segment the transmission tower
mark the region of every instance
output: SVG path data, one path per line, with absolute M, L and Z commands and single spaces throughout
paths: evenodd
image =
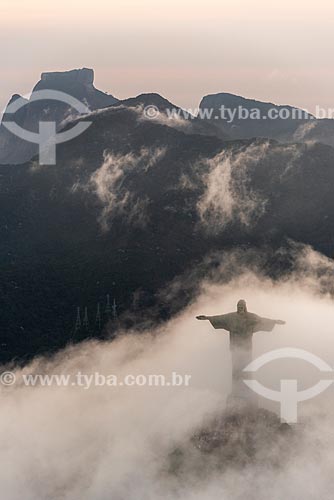
M 75 325 L 75 332 L 79 331 L 80 330 L 82 325 L 81 320 L 80 307 L 77 307 L 77 315 Z
M 97 306 L 97 310 L 95 322 L 96 327 L 100 330 L 102 325 L 101 313 L 100 308 L 100 303 L 98 303 Z
M 117 318 L 117 307 L 115 297 L 113 300 L 112 311 L 113 319 L 116 320 Z
M 111 295 L 107 294 L 107 300 L 106 304 L 105 313 L 108 317 L 108 319 L 111 315 L 111 309 L 110 300 L 110 296 Z
M 86 330 L 89 328 L 89 325 L 88 310 L 86 306 L 84 312 L 83 326 L 84 326 Z

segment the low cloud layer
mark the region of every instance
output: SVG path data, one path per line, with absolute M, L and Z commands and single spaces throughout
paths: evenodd
M 163 148 L 156 148 L 154 149 L 142 149 L 138 155 L 131 153 L 125 155 L 121 155 L 106 151 L 104 154 L 104 160 L 102 164 L 91 176 L 88 183 L 84 186 L 74 186 L 74 190 L 81 188 L 90 192 L 97 196 L 102 206 L 99 222 L 103 230 L 107 230 L 115 216 L 123 216 L 128 223 L 135 225 L 146 225 L 148 215 L 146 210 L 149 200 L 137 197 L 134 192 L 129 189 L 126 184 L 126 179 L 132 172 L 139 173 L 143 175 L 157 163 L 165 154 L 166 150 Z
M 202 282 L 197 300 L 180 315 L 161 328 L 142 335 L 133 334 L 122 335 L 112 343 L 89 342 L 63 351 L 51 360 L 40 359 L 15 373 L 19 381 L 23 373 L 73 374 L 79 371 L 86 373 L 116 374 L 121 378 L 126 374 L 169 374 L 173 371 L 192 376 L 190 387 L 95 387 L 88 390 L 76 387 L 25 387 L 19 384 L 1 389 L 2 407 L 0 418 L 2 437 L 0 477 L 5 500 L 37 500 L 41 498 L 56 500 L 152 499 L 217 500 L 221 498 L 235 500 L 246 497 L 251 500 L 317 498 L 328 500 L 332 498 L 332 465 L 334 458 L 332 432 L 334 417 L 332 409 L 333 389 L 298 408 L 303 426 L 300 430 L 300 439 L 284 463 L 277 457 L 278 467 L 260 467 L 250 464 L 241 470 L 230 468 L 217 474 L 213 468 L 206 479 L 200 479 L 190 466 L 184 476 L 176 477 L 168 472 L 168 455 L 179 443 L 187 443 L 190 436 L 209 416 L 221 411 L 230 388 L 231 368 L 227 333 L 213 330 L 208 322 L 195 321 L 196 314 L 212 315 L 235 310 L 237 299 L 246 298 L 250 310 L 266 317 L 286 319 L 285 327 L 276 327 L 272 333 L 257 333 L 254 339 L 254 356 L 282 347 L 299 347 L 318 355 L 334 367 L 334 347 L 333 338 L 334 308 L 331 296 L 320 292 L 318 268 L 333 273 L 333 264 L 306 248 L 293 276 L 280 282 L 274 282 L 254 270 L 250 271 L 240 263 L 240 274 L 225 284 L 208 280 Z M 287 368 L 300 377 L 301 388 L 311 386 L 319 375 L 314 368 L 297 364 Z M 258 375 L 266 385 L 277 389 L 284 367 L 278 364 Z M 268 408 L 278 411 L 277 404 L 261 401 Z M 263 448 L 264 455 L 271 446 L 269 441 Z M 227 263 L 216 272 L 225 273 Z
M 255 143 L 237 150 L 224 150 L 213 158 L 196 166 L 206 189 L 196 205 L 202 224 L 209 232 L 217 232 L 232 222 L 245 227 L 250 227 L 257 222 L 266 212 L 272 194 L 270 190 L 270 181 L 274 186 L 274 181 L 279 184 L 298 164 L 303 152 L 303 148 L 313 147 L 310 145 L 306 146 L 290 145 L 280 145 L 267 141 L 268 142 Z M 259 182 L 253 180 L 261 171 L 261 163 L 268 165 L 268 178 L 266 195 L 259 188 Z M 182 186 L 187 187 L 191 186 L 191 180 L 183 177 Z M 203 167 L 207 169 L 207 173 L 203 176 Z
M 209 171 L 204 180 L 206 187 L 204 194 L 198 202 L 198 211 L 203 223 L 212 229 L 217 228 L 222 228 L 232 221 L 236 221 L 245 226 L 249 225 L 264 213 L 266 204 L 266 200 L 250 188 L 250 181 L 248 171 L 249 165 L 261 161 L 268 150 L 270 144 L 262 144 L 261 146 L 253 145 L 242 151 L 237 154 L 227 151 L 223 151 L 207 163 Z

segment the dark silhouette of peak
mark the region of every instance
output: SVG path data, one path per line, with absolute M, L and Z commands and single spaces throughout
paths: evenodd
M 172 127 L 178 129 L 187 134 L 195 134 L 219 137 L 221 139 L 228 140 L 229 136 L 213 123 L 200 119 L 187 111 L 172 103 L 167 99 L 156 93 L 144 93 L 134 97 L 120 101 L 115 105 L 121 105 L 128 108 L 142 108 L 143 117 L 153 122 L 157 122 L 163 125 Z M 152 110 L 153 116 L 150 112 L 149 107 L 155 107 L 161 114 L 155 114 L 154 109 Z
M 319 142 L 334 147 L 334 120 L 329 118 L 319 119 L 302 109 L 289 105 L 280 105 L 248 98 L 233 94 L 224 92 L 205 96 L 200 103 L 200 110 L 206 110 L 206 121 L 213 123 L 233 139 L 247 139 L 258 137 L 274 139 L 283 142 Z M 246 113 L 254 112 L 254 109 L 258 111 L 262 118 L 256 119 L 246 117 Z M 228 114 L 228 110 L 237 113 L 233 118 Z M 268 113 L 274 111 L 274 119 L 270 118 Z M 225 117 L 222 116 L 222 106 L 225 110 Z M 238 112 L 239 108 L 243 109 L 242 113 Z M 211 117 L 207 116 L 210 111 Z
M 200 110 L 206 110 L 212 114 L 207 118 L 228 133 L 232 139 L 247 139 L 257 137 L 269 138 L 285 142 L 289 142 L 293 141 L 293 135 L 299 127 L 313 120 L 314 116 L 298 108 L 288 105 L 278 105 L 273 103 L 256 100 L 229 93 L 224 92 L 205 96 L 200 103 Z M 272 115 L 269 114 L 274 110 Z
M 126 99 L 119 102 L 119 104 L 129 107 L 144 106 L 156 106 L 159 110 L 164 111 L 167 109 L 180 109 L 179 107 L 173 104 L 165 98 L 157 93 L 144 93 L 135 97 Z
M 21 95 L 17 94 L 13 94 L 13 95 L 9 101 L 7 107 L 11 105 L 13 103 L 19 99 L 23 99 L 27 101 L 28 103 L 28 100 L 23 98 Z
M 200 109 L 210 104 L 214 106 L 220 105 L 229 106 L 237 106 L 242 105 L 244 108 L 249 109 L 259 108 L 261 110 L 280 109 L 298 110 L 299 108 L 287 104 L 283 105 L 276 104 L 271 102 L 262 101 L 251 98 L 248 98 L 241 96 L 235 94 L 222 92 L 223 93 L 211 94 L 204 96 L 200 104 Z M 310 113 L 306 113 L 306 116 L 315 118 Z
M 200 107 L 208 101 L 219 102 L 223 101 L 223 103 L 227 105 L 230 104 L 238 105 L 243 104 L 246 108 L 251 107 L 258 106 L 269 109 L 274 108 L 280 108 L 299 109 L 293 106 L 286 104 L 282 105 L 276 104 L 272 102 L 263 101 L 252 98 L 248 98 L 235 94 L 224 92 L 214 94 L 210 94 L 204 97 L 201 102 Z
M 94 72 L 92 69 L 85 68 L 62 72 L 50 72 L 42 73 L 40 81 L 34 86 L 33 93 L 44 90 L 52 90 L 60 91 L 73 97 L 84 104 L 91 110 L 96 110 L 108 107 L 118 102 L 116 98 L 99 90 L 94 87 Z M 54 121 L 59 129 L 62 125 L 62 123 L 69 115 L 72 117 L 77 115 L 77 111 L 73 109 L 67 104 L 60 101 L 50 100 L 42 100 L 34 102 L 25 99 L 26 105 L 13 115 L 4 114 L 3 122 L 9 119 L 15 121 L 21 128 L 38 132 L 40 121 Z M 17 137 L 7 130 L 2 124 L 0 127 L 0 164 L 18 164 L 23 163 L 31 159 L 37 152 L 37 145 L 25 141 Z M 9 105 L 21 96 L 14 94 L 9 103 Z
M 2 121 L 14 121 L 18 124 L 22 120 L 26 113 L 25 107 L 24 107 L 19 110 L 14 114 L 7 111 L 12 104 L 19 100 L 23 103 L 27 103 L 30 101 L 29 100 L 23 97 L 18 94 L 14 94 L 9 101 L 4 112 L 3 116 Z M 0 135 L 0 146 L 1 144 L 1 133 Z M 1 132 L 1 127 L 0 130 Z
M 109 106 L 118 102 L 118 100 L 114 97 L 98 90 L 94 86 L 94 72 L 92 69 L 85 68 L 79 69 L 62 72 L 50 72 L 42 73 L 40 81 L 35 86 L 33 91 L 48 90 L 56 90 L 64 92 L 86 103 L 91 110 L 100 109 Z
M 69 82 L 76 82 L 81 84 L 92 85 L 94 81 L 94 69 L 82 68 L 68 71 L 60 72 L 46 72 L 42 73 L 40 82 L 36 85 L 44 86 L 45 84 L 48 89 L 50 84 L 65 84 Z

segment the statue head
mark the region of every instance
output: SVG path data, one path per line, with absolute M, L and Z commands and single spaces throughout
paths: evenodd
M 247 308 L 246 301 L 242 299 L 238 301 L 237 306 L 237 311 L 239 314 L 243 314 L 247 312 Z

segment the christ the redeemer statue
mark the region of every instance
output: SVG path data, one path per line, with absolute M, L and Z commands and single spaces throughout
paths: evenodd
M 271 332 L 276 325 L 284 325 L 286 321 L 263 318 L 247 311 L 247 306 L 245 300 L 239 300 L 236 312 L 214 316 L 207 316 L 201 315 L 196 317 L 199 320 L 209 320 L 212 325 L 215 329 L 224 329 L 230 333 L 230 346 L 232 357 L 232 396 L 239 396 L 243 397 L 246 387 L 243 383 L 244 376 L 243 370 L 252 360 L 252 338 L 254 333 L 261 331 Z

